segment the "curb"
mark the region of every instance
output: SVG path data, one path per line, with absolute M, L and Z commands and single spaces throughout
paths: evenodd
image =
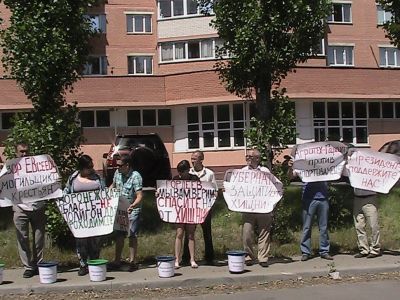
M 298 280 L 300 276 L 301 278 L 321 277 L 328 276 L 327 271 L 306 271 L 297 272 L 285 272 L 265 274 L 251 274 L 251 272 L 240 274 L 231 274 L 226 276 L 214 278 L 189 278 L 181 279 L 177 276 L 173 278 L 154 279 L 148 280 L 146 278 L 135 282 L 117 279 L 108 276 L 106 281 L 81 284 L 67 284 L 63 285 L 43 284 L 28 284 L 23 287 L 6 287 L 10 282 L 5 281 L 1 287 L 0 291 L 0 295 L 8 295 L 13 294 L 17 295 L 26 294 L 61 293 L 88 291 L 123 290 L 142 289 L 146 288 L 150 289 L 161 288 L 184 288 L 205 287 L 223 285 L 237 285 L 258 282 L 265 283 L 269 281 L 286 280 Z M 380 266 L 378 267 L 355 268 L 339 269 L 340 273 L 344 275 L 374 274 L 388 272 L 400 271 L 400 266 L 390 266 L 384 267 Z M 58 282 L 64 281 L 59 279 Z

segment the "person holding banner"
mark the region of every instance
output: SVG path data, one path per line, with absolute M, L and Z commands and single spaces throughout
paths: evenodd
M 64 194 L 68 194 L 82 192 L 104 189 L 104 184 L 99 175 L 95 173 L 93 162 L 91 157 L 87 155 L 83 155 L 78 158 L 78 170 L 73 173 L 69 178 L 64 189 Z M 100 246 L 101 238 L 97 236 L 82 238 L 76 238 L 76 250 L 80 265 L 78 275 L 81 276 L 88 274 L 88 268 L 87 259 L 98 259 L 100 254 Z
M 273 218 L 273 212 L 267 213 L 254 213 L 242 212 L 243 224 L 243 243 L 244 249 L 247 253 L 245 260 L 246 265 L 252 265 L 257 259 L 261 267 L 268 267 L 268 262 L 270 246 L 270 235 Z M 260 165 L 261 158 L 261 154 L 258 149 L 249 149 L 245 157 L 247 165 L 241 169 L 246 170 L 257 170 L 270 173 L 269 169 Z M 258 254 L 256 255 L 253 249 L 254 238 L 253 238 L 255 226 L 258 228 Z
M 195 260 L 195 236 L 196 224 L 187 224 L 181 223 L 176 225 L 175 251 L 175 258 L 176 256 L 175 265 L 176 269 L 180 268 L 180 259 L 181 255 L 182 243 L 184 235 L 188 236 L 188 246 L 190 258 L 190 264 L 192 268 L 199 268 Z M 190 164 L 187 160 L 183 160 L 178 163 L 177 167 L 178 175 L 173 177 L 173 180 L 182 180 L 199 181 L 199 178 L 195 175 L 189 173 L 190 168 Z
M 139 229 L 143 196 L 142 189 L 142 183 L 143 181 L 141 176 L 137 171 L 133 171 L 132 161 L 129 155 L 122 155 L 117 161 L 118 170 L 115 172 L 113 182 L 109 188 L 115 188 L 120 191 L 121 195 L 120 201 L 127 201 L 129 204 L 128 208 L 129 228 L 128 232 L 130 257 L 129 262 L 129 272 L 137 270 L 138 266 L 136 263 L 136 257 L 138 245 L 137 234 Z M 116 231 L 115 256 L 115 260 L 108 266 L 112 269 L 119 269 L 121 265 L 121 259 L 126 233 L 121 231 Z
M 383 255 L 381 254 L 380 239 L 380 229 L 378 219 L 378 209 L 377 192 L 365 190 L 362 189 L 354 188 L 353 218 L 357 235 L 357 241 L 359 252 L 353 257 L 358 258 L 366 257 L 369 258 L 373 258 Z M 366 229 L 365 229 L 367 222 L 371 230 L 371 239 L 369 245 Z
M 204 155 L 203 151 L 197 150 L 191 156 L 192 167 L 188 173 L 195 175 L 203 182 L 211 182 L 215 188 L 216 194 L 218 191 L 218 186 L 216 181 L 214 172 L 208 168 L 203 165 Z M 214 250 L 213 246 L 211 225 L 212 211 L 210 210 L 205 220 L 201 225 L 203 233 L 204 244 L 205 248 L 205 261 L 207 265 L 214 265 Z M 182 257 L 182 261 L 189 261 L 188 238 L 185 234 L 184 248 Z
M 18 248 L 20 258 L 24 266 L 25 270 L 23 274 L 23 278 L 30 278 L 38 274 L 37 264 L 43 261 L 44 240 L 46 219 L 45 210 L 45 201 L 36 201 L 36 202 L 20 204 L 13 204 L 13 209 L 14 213 L 13 220 L 16 228 Z M 19 142 L 15 147 L 16 158 L 21 158 L 29 155 L 29 145 L 25 142 Z M 31 225 L 33 236 L 33 246 L 31 251 L 29 236 L 29 224 Z

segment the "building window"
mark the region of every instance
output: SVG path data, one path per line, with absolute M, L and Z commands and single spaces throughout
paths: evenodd
M 159 19 L 169 18 L 174 17 L 179 17 L 186 16 L 195 15 L 199 14 L 197 0 L 159 0 L 158 3 Z
M 341 141 L 354 144 L 363 144 L 368 143 L 367 103 L 363 102 L 313 102 L 313 115 L 314 137 L 315 141 L 323 141 L 327 140 L 334 141 Z
M 128 126 L 171 126 L 171 109 L 137 109 L 135 110 L 127 110 L 127 122 Z
M 400 52 L 397 48 L 391 47 L 380 47 L 379 50 L 380 63 L 380 67 L 400 67 Z
M 328 46 L 328 65 L 331 66 L 352 66 L 354 65 L 353 60 L 353 51 L 354 47 L 352 46 Z
M 151 33 L 152 31 L 152 20 L 151 15 L 128 14 L 127 14 L 126 16 L 127 28 L 127 32 L 130 33 Z
M 218 46 L 218 39 L 205 39 L 203 40 L 186 41 L 182 41 L 171 43 L 162 43 L 160 46 L 161 56 L 161 62 L 177 61 L 190 60 L 209 59 L 213 59 L 217 56 L 215 54 L 216 46 Z
M 80 111 L 79 113 L 79 117 L 81 122 L 81 126 L 84 127 L 110 127 L 110 114 L 109 110 L 98 110 L 94 111 Z
M 88 18 L 91 24 L 91 28 L 96 31 L 103 33 L 106 33 L 106 16 L 104 15 L 87 15 L 86 17 Z
M 244 137 L 243 133 L 245 126 L 245 117 L 243 104 L 223 104 L 221 105 L 208 105 L 197 107 L 188 107 L 187 110 L 188 136 L 188 149 L 196 149 L 211 148 L 215 149 L 241 147 L 244 147 Z
M 382 7 L 382 6 L 377 4 L 377 23 L 378 25 L 382 25 L 387 22 L 391 20 L 393 16 L 391 12 L 387 11 L 385 11 Z
M 152 64 L 154 59 L 150 56 L 128 56 L 128 74 L 133 75 L 151 75 L 153 71 Z
M 82 75 L 106 75 L 107 73 L 107 57 L 105 56 L 89 56 L 87 61 L 84 66 L 83 70 Z
M 331 15 L 328 16 L 328 22 L 339 23 L 350 23 L 352 22 L 351 11 L 351 4 L 349 3 L 332 3 L 332 11 Z
M 1 129 L 6 130 L 6 129 L 10 129 L 14 126 L 14 122 L 13 119 L 15 115 L 15 113 L 9 112 L 3 112 L 5 113 L 1 113 Z

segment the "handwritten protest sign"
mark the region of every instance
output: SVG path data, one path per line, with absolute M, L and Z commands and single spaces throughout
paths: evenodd
M 116 189 L 106 190 L 99 190 L 84 192 L 68 194 L 56 201 L 58 207 L 75 238 L 82 238 L 109 234 L 113 231 L 117 208 L 118 209 L 119 193 Z
M 346 167 L 346 172 L 349 177 L 350 183 L 353 187 L 387 194 L 400 178 L 400 159 L 397 155 L 379 152 L 367 149 L 352 149 L 352 151 L 348 157 Z
M 207 215 L 214 203 L 216 198 L 214 185 L 209 182 L 178 180 L 157 180 L 157 206 L 161 219 L 166 222 L 173 223 L 198 224 L 203 223 Z
M 62 196 L 60 177 L 56 166 L 50 155 L 39 155 L 37 156 L 31 156 L 9 160 L 6 163 L 0 173 L 0 187 L 1 191 L 0 196 L 0 206 L 10 206 L 14 203 L 15 204 L 32 202 L 49 199 L 54 199 Z
M 130 204 L 127 199 L 121 196 L 119 198 L 116 214 L 114 226 L 114 230 L 128 232 L 129 228 L 128 208 Z
M 256 170 L 231 169 L 226 172 L 224 182 L 224 197 L 229 209 L 233 211 L 241 212 L 262 213 L 268 213 L 272 211 L 277 203 L 281 198 L 283 194 L 283 185 L 272 173 Z
M 293 166 L 294 171 L 297 173 L 303 182 L 312 182 L 336 180 L 340 178 L 345 164 L 345 157 L 348 147 L 342 143 L 334 141 L 330 141 L 328 142 L 320 142 L 300 144 L 295 147 L 292 152 L 292 156 L 294 157 Z

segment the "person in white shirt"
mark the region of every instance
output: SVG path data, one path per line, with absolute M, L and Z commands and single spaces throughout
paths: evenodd
M 216 193 L 218 190 L 218 188 L 214 172 L 208 168 L 203 165 L 204 157 L 204 153 L 199 150 L 192 153 L 191 158 L 192 167 L 189 172 L 190 174 L 195 175 L 203 182 L 211 182 L 214 186 Z M 204 242 L 205 248 L 205 255 L 204 260 L 207 265 L 214 265 L 214 251 L 212 237 L 211 218 L 212 220 L 212 210 L 210 210 L 205 220 L 201 225 L 203 233 Z M 182 260 L 187 263 L 189 255 L 188 248 L 188 240 L 186 236 L 185 237 L 184 250 Z
M 243 232 L 242 234 L 244 251 L 248 253 L 245 259 L 246 265 L 252 265 L 257 259 L 261 267 L 268 267 L 268 259 L 270 247 L 270 235 L 273 219 L 273 212 L 268 213 L 242 213 L 243 221 Z M 245 157 L 247 166 L 243 167 L 244 170 L 257 170 L 270 173 L 269 169 L 260 165 L 261 157 L 261 153 L 256 149 L 249 149 Z M 254 237 L 254 229 L 256 226 L 258 230 L 258 254 L 256 254 L 253 249 Z

